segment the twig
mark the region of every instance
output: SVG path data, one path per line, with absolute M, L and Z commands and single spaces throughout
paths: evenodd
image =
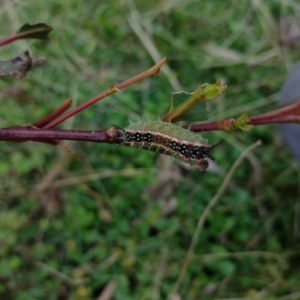
M 64 103 L 55 110 L 42 119 L 38 121 L 33 124 L 34 127 L 42 128 L 62 114 L 71 106 L 72 102 L 71 98 L 68 98 Z
M 12 141 L 16 142 L 29 141 L 33 141 L 42 142 L 54 140 L 73 140 L 84 141 L 109 143 L 113 142 L 109 136 L 107 135 L 106 130 L 96 131 L 91 131 L 69 130 L 52 130 L 38 129 L 30 127 L 23 127 L 19 126 L 15 127 L 4 128 L 0 129 L 0 141 Z
M 247 125 L 258 125 L 276 123 L 300 123 L 300 100 L 294 104 L 278 109 L 274 111 L 263 114 L 248 117 Z M 230 118 L 219 121 L 201 124 L 193 125 L 189 127 L 191 131 L 198 132 L 220 130 L 230 131 L 234 129 L 234 125 L 237 119 Z
M 105 91 L 99 94 L 93 98 L 85 102 L 67 113 L 59 117 L 55 120 L 44 127 L 45 129 L 49 129 L 54 127 L 81 111 L 95 103 L 112 94 L 132 84 L 145 78 L 153 75 L 159 73 L 161 66 L 166 62 L 166 58 L 164 58 L 160 61 L 154 66 L 146 71 L 143 72 L 121 83 L 116 85 Z

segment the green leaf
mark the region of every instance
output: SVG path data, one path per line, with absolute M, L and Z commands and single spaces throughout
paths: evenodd
M 202 94 L 202 97 L 207 100 L 213 99 L 220 95 L 223 91 L 225 91 L 227 87 L 226 85 L 222 86 L 221 84 L 221 80 L 220 79 L 214 84 L 204 84 L 199 87 L 203 89 L 201 90 Z
M 201 85 L 192 93 L 183 92 L 177 93 L 173 93 L 171 97 L 171 108 L 167 115 L 163 119 L 163 121 L 167 121 L 176 122 L 181 120 L 188 121 L 192 121 L 207 120 L 209 112 L 207 105 L 207 100 L 213 99 L 221 94 L 228 86 L 221 86 L 221 80 L 219 80 L 214 84 L 205 84 Z
M 14 58 L 9 61 L 0 61 L 0 77 L 10 76 L 14 76 L 20 79 L 22 79 L 26 76 L 27 72 L 31 69 L 32 65 L 32 60 L 30 56 L 29 51 L 25 51 L 23 54 Z
M 26 23 L 17 31 L 16 36 L 19 39 L 40 39 L 44 40 L 47 39 L 48 34 L 54 29 L 50 26 L 44 23 L 30 24 Z

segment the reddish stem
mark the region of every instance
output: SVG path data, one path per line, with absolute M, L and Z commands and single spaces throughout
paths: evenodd
M 293 104 L 277 110 L 267 113 L 250 117 L 249 118 L 249 124 L 254 125 L 266 124 L 273 123 L 300 123 L 300 101 L 297 101 L 297 102 Z
M 0 129 L 0 141 L 12 141 L 16 142 L 29 141 L 45 142 L 53 140 L 69 140 L 88 141 L 92 142 L 113 143 L 113 142 L 110 136 L 108 136 L 106 130 L 96 131 L 90 131 L 68 130 L 55 130 L 35 129 L 31 127 L 12 127 L 8 128 L 4 128 Z
M 258 115 L 249 117 L 246 124 L 251 125 L 258 125 L 276 123 L 300 123 L 300 101 L 299 101 L 291 105 L 278 109 L 274 111 L 263 114 Z M 190 128 L 190 130 L 196 132 L 200 132 L 218 130 L 223 130 L 230 131 L 234 129 L 234 124 L 236 120 L 233 118 L 229 118 L 231 119 L 226 119 L 219 121 L 189 126 L 185 126 L 185 128 Z
M 96 142 L 109 143 L 116 143 L 116 139 L 113 139 L 112 135 L 108 135 L 107 130 L 97 131 L 60 130 L 54 130 L 38 129 L 31 127 L 26 127 L 19 126 L 1 129 L 0 130 L 0 140 L 5 141 L 21 142 L 30 140 L 39 142 L 56 143 L 56 140 L 72 140 Z M 252 125 L 256 125 L 274 123 L 300 123 L 300 100 L 297 103 L 277 110 L 272 112 L 250 117 L 249 118 L 247 124 Z M 236 120 L 232 118 L 230 119 L 226 119 L 221 121 L 195 125 L 191 126 L 190 130 L 197 132 L 217 130 L 232 130 L 234 126 L 233 126 Z
M 188 128 L 192 131 L 197 132 L 201 132 L 210 131 L 219 130 L 218 126 L 220 122 L 210 122 L 212 123 L 207 123 L 194 125 L 190 126 L 184 126 L 184 128 Z
M 69 98 L 59 107 L 55 110 L 46 116 L 42 119 L 38 121 L 33 124 L 34 127 L 42 128 L 55 119 L 63 113 L 71 106 L 72 102 L 73 101 Z
M 159 71 L 162 65 L 166 62 L 166 58 L 163 58 L 163 59 L 150 69 L 139 74 L 113 87 L 108 90 L 103 92 L 91 99 L 82 104 L 65 114 L 59 117 L 50 123 L 43 127 L 46 129 L 49 129 L 54 127 L 76 114 L 100 100 L 101 100 L 107 96 L 128 86 L 132 84 L 149 76 L 159 73 Z
M 235 119 L 231 118 L 230 119 L 226 119 L 219 121 L 207 123 L 200 124 L 189 126 L 185 126 L 183 127 L 188 128 L 192 131 L 197 132 L 211 131 L 218 130 L 222 130 L 229 131 L 233 129 L 233 125 L 235 121 Z
M 37 28 L 27 31 L 23 32 L 19 32 L 15 34 L 10 35 L 2 39 L 0 39 L 0 47 L 13 42 L 19 39 L 30 38 L 35 38 L 31 35 L 42 33 L 44 32 L 46 34 L 47 30 L 49 33 L 52 29 L 52 27 L 51 26 L 47 26 L 47 28 Z
M 0 40 L 0 46 L 2 46 L 13 42 L 19 38 L 15 35 L 11 35 L 9 36 L 8 36 Z

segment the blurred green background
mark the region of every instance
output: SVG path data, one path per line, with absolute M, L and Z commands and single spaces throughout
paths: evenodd
M 213 153 L 217 164 L 211 171 L 203 172 L 150 152 L 124 147 L 117 149 L 113 145 L 68 142 L 64 143 L 84 159 L 81 163 L 57 147 L 29 142 L 17 144 L 2 142 L 0 154 L 0 300 L 55 299 L 275 299 L 300 299 L 300 247 L 299 168 L 279 139 L 274 125 L 266 125 L 244 132 L 213 132 L 204 134 L 211 144 L 225 140 Z M 213 83 L 220 78 L 228 85 L 227 91 L 211 103 L 211 120 L 240 116 L 245 110 L 250 116 L 275 109 L 279 90 L 288 72 L 299 57 L 298 45 L 282 24 L 289 23 L 299 26 L 300 4 L 296 1 L 229 0 L 219 1 L 181 1 L 175 0 L 145 1 L 63 1 L 3 0 L 1 7 L 0 29 L 2 38 L 14 32 L 25 23 L 45 22 L 54 27 L 47 42 L 33 40 L 19 41 L 1 48 L 1 60 L 8 60 L 28 49 L 33 57 L 46 56 L 44 67 L 33 69 L 23 82 L 11 77 L 0 81 L 0 127 L 6 127 L 33 123 L 57 107 L 70 96 L 76 106 L 106 89 L 151 67 L 165 55 L 169 65 L 157 75 L 135 84 L 109 97 L 64 123 L 62 129 L 102 130 L 113 124 L 125 127 L 138 117 L 156 119 L 168 111 L 171 91 L 183 90 L 191 92 L 201 83 Z M 243 150 L 259 139 L 264 143 L 242 161 L 225 191 L 208 215 L 195 246 L 194 252 L 180 283 L 179 276 L 200 216 L 219 189 L 230 168 Z

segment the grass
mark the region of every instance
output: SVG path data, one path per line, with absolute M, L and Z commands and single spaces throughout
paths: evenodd
M 126 148 L 115 149 L 110 145 L 86 143 L 66 143 L 84 159 L 79 163 L 58 148 L 32 143 L 1 143 L 0 164 L 0 299 L 104 299 L 103 290 L 113 295 L 109 299 L 176 299 L 175 292 L 183 299 L 297 299 L 299 295 L 299 239 L 300 233 L 298 200 L 299 196 L 299 168 L 285 148 L 277 144 L 276 126 L 258 126 L 247 132 L 224 132 L 206 133 L 205 137 L 213 144 L 223 138 L 224 143 L 212 152 L 218 165 L 213 172 L 200 172 L 149 152 Z M 45 22 L 55 27 L 47 42 L 21 41 L 1 48 L 1 60 L 9 59 L 28 49 L 33 57 L 45 55 L 47 59 L 42 68 L 32 70 L 25 81 L 1 80 L 1 127 L 33 123 L 58 106 L 70 95 L 77 105 L 115 84 L 151 67 L 158 58 L 167 56 L 169 65 L 160 74 L 138 83 L 108 98 L 63 124 L 63 128 L 90 130 L 106 128 L 111 125 L 127 126 L 128 119 L 161 117 L 168 111 L 171 92 L 175 90 L 193 91 L 200 84 L 221 78 L 229 86 L 224 95 L 212 102 L 211 120 L 240 115 L 245 111 L 250 115 L 266 112 L 276 108 L 277 94 L 288 71 L 297 58 L 297 50 L 281 48 L 275 23 L 280 16 L 296 17 L 300 6 L 289 1 L 241 1 L 227 0 L 217 4 L 211 1 L 152 1 L 78 2 L 53 0 L 49 3 L 29 0 L 11 2 L 5 1 L 1 8 L 0 29 L 2 38 L 26 23 Z M 260 139 L 263 144 L 246 155 L 231 176 L 228 172 L 243 151 Z M 207 210 L 225 180 L 229 183 L 211 210 Z M 197 225 L 204 212 L 208 211 L 201 232 L 197 231 Z M 197 238 L 188 262 L 186 258 L 193 236 Z M 181 273 L 186 261 L 186 271 Z

